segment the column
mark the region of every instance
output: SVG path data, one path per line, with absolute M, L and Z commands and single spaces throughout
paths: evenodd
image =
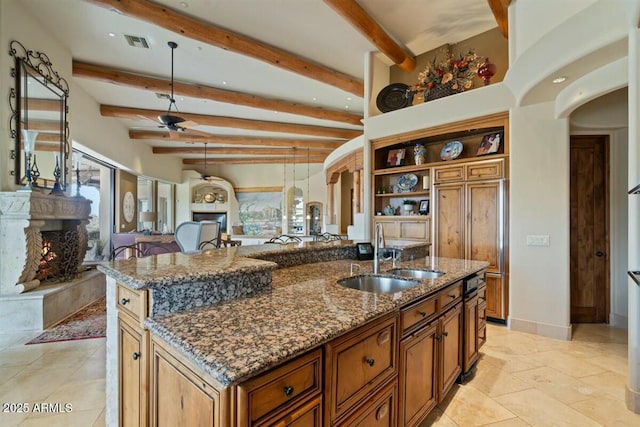
M 334 184 L 330 182 L 327 186 L 327 224 L 335 224 L 334 203 Z
M 640 130 L 638 124 L 640 109 L 640 30 L 636 28 L 630 28 L 629 39 L 629 68 L 628 101 L 629 126 L 628 169 L 628 190 L 640 183 Z M 628 409 L 636 413 L 640 413 L 640 288 L 632 279 L 628 277 L 628 378 L 626 392 L 626 405 Z M 640 270 L 640 195 L 630 195 L 628 207 L 628 270 Z
M 359 170 L 353 171 L 353 210 L 354 214 L 361 212 L 361 197 L 360 199 L 361 192 L 360 188 L 361 188 L 360 174 Z

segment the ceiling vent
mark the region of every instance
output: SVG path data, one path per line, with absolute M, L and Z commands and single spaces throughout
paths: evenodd
M 147 41 L 144 37 L 128 35 L 125 34 L 124 36 L 129 45 L 133 47 L 140 48 L 149 49 L 149 45 Z
M 155 93 L 157 97 L 157 98 L 165 100 L 170 100 L 170 95 L 165 93 Z

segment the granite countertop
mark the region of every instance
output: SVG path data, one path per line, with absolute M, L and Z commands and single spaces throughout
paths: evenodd
M 325 250 L 354 247 L 353 241 L 342 240 L 329 242 L 310 242 L 292 243 L 284 245 L 278 244 L 271 244 L 251 245 L 216 249 L 190 254 L 184 254 L 179 252 L 122 260 L 117 260 L 99 265 L 98 270 L 135 290 L 152 288 L 158 286 L 210 281 L 225 275 L 241 272 L 272 270 L 278 267 L 278 264 L 267 260 L 253 259 L 267 255 L 288 254 L 300 254 Z
M 401 262 L 396 266 L 437 269 L 448 273 L 437 279 L 422 280 L 418 286 L 405 291 L 392 294 L 375 294 L 339 286 L 335 280 L 349 276 L 351 260 L 320 262 L 272 271 L 272 288 L 256 296 L 226 302 L 216 306 L 188 310 L 173 314 L 146 319 L 145 324 L 151 332 L 162 338 L 224 385 L 236 384 L 328 341 L 376 317 L 389 312 L 488 266 L 487 262 L 441 258 L 435 258 L 432 266 L 428 257 Z M 359 261 L 361 273 L 372 272 L 372 261 Z M 388 262 L 381 265 L 381 272 L 392 266 Z

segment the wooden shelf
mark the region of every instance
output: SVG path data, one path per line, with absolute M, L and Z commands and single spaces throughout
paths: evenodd
M 383 198 L 385 197 L 396 198 L 411 197 L 424 196 L 428 196 L 430 195 L 430 191 L 426 190 L 424 191 L 411 192 L 397 193 L 389 193 L 375 194 L 375 197 L 379 197 Z
M 430 214 L 428 215 L 377 215 L 375 216 L 376 220 L 386 219 L 393 220 L 403 219 L 405 220 L 409 219 L 414 220 L 418 219 L 427 221 L 426 220 L 430 219 L 431 215 Z
M 493 154 L 482 156 L 465 157 L 452 160 L 432 162 L 419 165 L 412 165 L 386 168 L 374 170 L 373 175 L 377 176 L 384 175 L 399 174 L 411 172 L 425 171 L 426 170 L 435 167 L 461 163 L 467 163 L 471 161 L 476 161 L 493 160 L 503 158 L 509 158 L 508 154 L 501 153 L 499 154 Z

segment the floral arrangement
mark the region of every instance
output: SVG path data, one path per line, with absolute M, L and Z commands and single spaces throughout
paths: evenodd
M 418 83 L 409 87 L 407 95 L 409 96 L 416 93 L 420 93 L 426 99 L 430 92 L 437 89 L 449 88 L 454 92 L 461 92 L 473 87 L 473 77 L 477 75 L 478 69 L 484 62 L 477 56 L 472 49 L 467 54 L 459 54 L 447 53 L 443 60 L 437 61 L 435 57 L 431 62 L 426 65 L 425 69 L 418 74 Z

